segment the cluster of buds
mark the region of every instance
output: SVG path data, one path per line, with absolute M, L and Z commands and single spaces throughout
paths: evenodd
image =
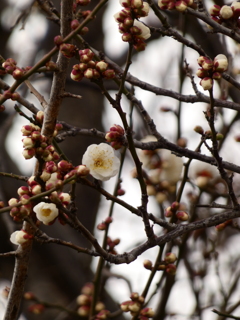
M 228 61 L 226 56 L 222 54 L 218 54 L 212 61 L 210 58 L 204 56 L 200 56 L 197 61 L 200 67 L 202 67 L 197 70 L 196 75 L 200 78 L 201 78 L 200 84 L 203 88 L 205 90 L 211 90 L 213 86 L 214 82 L 214 80 L 218 80 L 222 78 L 222 73 L 226 71 L 228 67 Z
M 193 7 L 194 5 L 194 1 L 192 0 L 158 0 L 158 5 L 160 9 L 165 10 L 173 10 L 175 9 L 180 12 L 184 12 L 188 7 Z
M 22 140 L 24 149 L 23 151 L 23 155 L 25 159 L 30 159 L 34 157 L 35 155 L 42 158 L 45 161 L 57 161 L 59 160 L 59 156 L 54 147 L 53 146 L 48 144 L 47 141 L 46 137 L 41 134 L 41 129 L 39 126 L 32 123 L 28 123 L 30 124 L 23 126 L 21 130 L 22 134 L 24 137 Z M 43 119 L 43 112 L 39 111 L 36 116 L 36 120 L 38 123 L 42 123 Z M 56 135 L 58 131 L 62 129 L 62 126 L 58 123 L 55 128 L 55 132 L 54 134 Z
M 149 4 L 140 0 L 121 0 L 120 2 L 124 9 L 114 15 L 115 20 L 119 25 L 119 31 L 122 35 L 122 41 L 132 43 L 134 47 L 137 51 L 143 51 L 146 46 L 145 40 L 151 36 L 150 29 L 141 22 L 135 19 L 148 16 L 149 10 Z
M 107 229 L 108 225 L 111 223 L 112 223 L 113 220 L 112 217 L 107 217 L 106 219 L 99 224 L 97 225 L 97 229 L 102 231 Z
M 91 307 L 93 290 L 94 290 L 94 285 L 91 283 L 86 283 L 82 289 L 81 294 L 77 297 L 76 301 L 78 306 L 77 312 L 79 316 L 86 317 L 89 315 Z M 95 311 L 97 314 L 95 319 L 100 319 L 105 320 L 110 311 L 106 310 L 105 309 L 105 305 L 100 301 L 98 302 L 97 302 L 95 307 Z
M 196 126 L 194 129 L 195 132 L 201 135 L 204 140 L 211 139 L 212 137 L 212 131 L 210 130 L 206 130 L 205 132 L 201 126 Z M 221 140 L 225 137 L 224 136 L 222 133 L 218 132 L 216 134 L 216 140 Z
M 115 73 L 113 69 L 108 69 L 108 64 L 104 61 L 97 61 L 93 60 L 94 56 L 94 53 L 89 49 L 85 49 L 83 50 L 79 50 L 79 55 L 80 63 L 74 65 L 70 76 L 71 76 L 72 80 L 77 81 L 77 82 L 81 81 L 84 77 L 88 79 L 99 79 L 101 78 L 110 79 L 115 77 Z
M 116 150 L 120 149 L 123 145 L 125 139 L 124 138 L 125 131 L 124 130 L 120 125 L 116 125 L 116 124 L 109 128 L 111 129 L 106 133 L 105 138 L 110 145 Z
M 170 252 L 165 255 L 164 261 L 159 262 L 158 267 L 157 265 L 157 270 L 163 271 L 165 270 L 168 274 L 173 275 L 175 275 L 176 271 L 176 265 L 173 264 L 176 262 L 177 258 L 175 254 L 171 252 Z M 151 271 L 153 270 L 153 266 L 152 261 L 148 260 L 144 260 L 143 264 L 144 268 Z
M 123 312 L 130 312 L 133 317 L 138 315 L 138 319 L 141 320 L 148 320 L 148 318 L 152 318 L 154 315 L 154 310 L 153 312 L 152 308 L 143 308 L 142 310 L 143 303 L 144 305 L 144 300 L 145 300 L 143 296 L 138 296 L 140 295 L 136 292 L 132 292 L 130 298 L 132 299 L 130 300 L 124 301 L 120 306 Z
M 32 68 L 30 66 L 23 68 L 21 68 L 17 67 L 17 63 L 14 59 L 10 58 L 7 58 L 2 64 L 3 69 L 1 69 L 1 75 L 7 74 L 11 74 L 15 80 L 20 79 L 21 79 L 24 74 L 29 70 Z
M 169 218 L 173 217 L 173 216 L 177 218 L 180 221 L 187 221 L 189 218 L 189 216 L 187 212 L 183 211 L 183 210 L 185 206 L 181 204 L 176 201 L 175 201 L 167 208 L 166 208 L 165 212 L 165 216 Z
M 116 252 L 115 248 L 120 242 L 120 240 L 121 239 L 117 238 L 113 240 L 109 237 L 107 237 L 107 251 L 112 254 L 115 255 L 117 254 L 117 250 Z
M 229 22 L 237 24 L 236 27 L 239 27 L 240 25 L 239 17 L 240 15 L 240 3 L 236 1 L 234 1 L 230 6 L 228 5 L 220 6 L 215 4 L 210 8 L 209 12 L 213 20 L 220 24 L 225 23 L 225 25 Z

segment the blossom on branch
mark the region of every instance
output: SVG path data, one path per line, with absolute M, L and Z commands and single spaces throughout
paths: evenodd
M 40 202 L 40 203 L 36 205 L 33 209 L 33 210 L 36 214 L 37 219 L 42 222 L 44 223 L 42 224 L 48 225 L 52 223 L 57 217 L 59 215 L 59 211 L 55 204 L 51 203 Z
M 96 179 L 103 181 L 107 181 L 108 180 L 119 172 L 120 162 L 119 158 L 116 156 L 113 148 L 107 144 L 103 143 L 98 145 L 94 144 L 89 146 L 83 156 L 82 160 L 82 164 L 86 165 L 86 167 L 90 170 L 90 174 Z
M 30 239 L 30 236 L 23 230 L 19 230 L 21 231 L 16 231 L 11 234 L 10 239 L 11 242 L 16 245 L 21 245 L 26 242 Z

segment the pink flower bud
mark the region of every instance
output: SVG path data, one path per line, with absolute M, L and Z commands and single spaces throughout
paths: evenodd
M 15 198 L 11 198 L 8 202 L 9 207 L 10 206 L 13 206 L 17 204 L 18 204 L 19 200 Z
M 212 89 L 213 85 L 213 79 L 209 77 L 207 77 L 203 78 L 200 82 L 201 87 L 202 86 L 204 90 L 208 90 Z
M 115 71 L 110 69 L 107 70 L 103 72 L 103 76 L 107 79 L 111 79 L 115 78 Z
M 59 195 L 59 198 L 63 204 L 63 205 L 68 206 L 71 201 L 71 197 L 70 197 L 69 193 L 65 193 L 61 192 Z
M 24 149 L 22 153 L 24 157 L 26 160 L 29 159 L 33 158 L 35 155 L 35 149 L 33 148 L 31 149 Z
M 35 143 L 32 138 L 27 137 L 23 139 L 22 138 L 23 146 L 25 149 L 32 149 L 35 145 Z
M 209 14 L 212 16 L 219 16 L 221 8 L 219 5 L 214 4 L 214 5 L 211 6 L 209 10 Z
M 133 302 L 130 300 L 129 301 L 125 301 L 122 303 L 121 303 L 120 307 L 123 312 L 128 312 L 129 310 L 129 304 Z
M 222 78 L 222 76 L 220 72 L 214 72 L 212 75 L 212 77 L 213 79 L 218 80 Z
M 107 70 L 108 64 L 104 61 L 100 61 L 96 63 L 96 69 L 101 72 L 103 72 Z
M 93 69 L 89 68 L 84 72 L 84 76 L 88 79 L 90 79 L 94 78 L 94 74 Z
M 26 125 L 22 127 L 21 131 L 23 135 L 24 136 L 26 136 L 30 135 L 33 130 L 33 127 L 30 125 Z
M 76 53 L 76 47 L 73 45 L 68 43 L 64 43 L 60 45 L 60 52 L 67 58 L 72 58 Z
M 90 171 L 85 165 L 80 165 L 76 167 L 75 166 L 76 173 L 80 176 L 85 176 L 89 175 Z
M 69 162 L 65 160 L 61 160 L 58 164 L 57 166 L 59 170 L 63 172 L 67 172 L 73 169 L 73 165 Z
M 144 268 L 148 270 L 152 270 L 152 262 L 149 260 L 144 260 L 143 264 Z
M 32 190 L 32 194 L 35 195 L 40 194 L 42 191 L 41 187 L 38 183 L 37 185 L 33 186 L 31 190 Z
M 106 226 L 107 228 L 106 223 L 103 222 L 97 225 L 97 229 L 101 231 L 106 230 Z
M 165 210 L 165 217 L 172 217 L 173 213 L 172 209 L 173 208 L 169 207 Z
M 26 194 L 23 194 L 20 198 L 21 203 L 24 205 L 24 204 L 28 204 L 29 202 L 29 200 L 30 196 Z
M 55 36 L 54 41 L 54 42 L 56 46 L 60 46 L 63 42 L 63 38 L 59 35 L 57 36 Z
M 140 314 L 148 318 L 150 318 L 154 317 L 154 312 L 152 308 L 145 308 L 141 310 Z
M 79 307 L 77 311 L 78 314 L 82 317 L 86 317 L 88 316 L 90 311 L 90 307 L 85 305 L 80 307 Z
M 176 217 L 181 221 L 187 221 L 189 218 L 188 214 L 184 211 L 179 211 L 176 213 Z
M 21 79 L 24 74 L 24 71 L 22 69 L 18 68 L 17 68 L 13 71 L 12 75 L 14 79 Z
M 47 61 L 45 65 L 47 69 L 47 70 L 52 71 L 56 71 L 58 69 L 57 64 L 53 61 L 48 61 L 48 63 Z
M 203 78 L 208 76 L 208 74 L 207 70 L 205 70 L 201 68 L 197 70 L 196 74 L 199 78 Z
M 215 71 L 219 72 L 223 72 L 227 70 L 228 66 L 228 61 L 226 56 L 222 54 L 217 55 L 214 59 L 213 64 L 214 62 L 214 67 Z
M 172 264 L 168 264 L 166 268 L 166 272 L 171 275 L 175 275 L 176 273 L 176 266 Z
M 25 194 L 29 194 L 28 195 L 30 194 L 29 188 L 26 186 L 20 186 L 22 187 L 18 188 L 17 192 L 19 196 L 21 196 Z
M 222 7 L 220 11 L 220 17 L 224 19 L 230 19 L 233 15 L 233 11 L 231 7 L 227 5 L 226 5 L 222 6 Z
M 122 36 L 122 41 L 127 42 L 133 41 L 132 40 L 133 38 L 131 34 L 126 32 L 126 34 L 125 32 Z
M 185 1 L 181 0 L 179 2 L 178 0 L 175 4 L 175 7 L 177 11 L 183 12 L 187 9 L 187 5 Z
M 77 29 L 77 28 L 80 24 L 78 20 L 76 19 L 75 19 L 71 21 L 71 29 L 73 30 Z
M 167 252 L 164 259 L 167 264 L 172 263 L 174 263 L 177 259 L 176 255 L 174 253 L 170 252 L 168 254 Z
M 17 101 L 20 97 L 20 94 L 16 92 L 14 92 L 11 97 L 11 98 L 13 101 Z
M 233 11 L 235 17 L 239 17 L 240 15 L 240 3 L 236 1 L 234 1 L 231 5 L 231 7 Z
M 83 78 L 83 74 L 81 70 L 77 70 L 73 69 L 70 75 L 71 79 L 75 81 L 80 82 Z

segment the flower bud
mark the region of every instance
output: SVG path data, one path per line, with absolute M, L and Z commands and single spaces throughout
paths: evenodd
M 227 5 L 226 5 L 222 6 L 222 7 L 220 11 L 220 17 L 224 19 L 230 19 L 233 15 L 233 11 L 231 7 Z
M 12 74 L 13 78 L 17 80 L 17 79 L 21 79 L 24 74 L 24 71 L 22 69 L 18 68 L 16 68 L 13 72 Z
M 54 42 L 56 46 L 60 46 L 63 42 L 63 38 L 59 35 L 54 37 Z
M 214 5 L 211 6 L 209 10 L 209 14 L 212 16 L 219 16 L 221 8 L 219 5 L 214 4 Z
M 176 266 L 172 264 L 168 264 L 166 268 L 166 272 L 171 275 L 175 275 L 176 273 Z
M 77 28 L 80 24 L 78 20 L 76 19 L 75 19 L 71 21 L 71 29 L 73 30 L 77 29 Z
M 227 70 L 228 66 L 228 61 L 226 56 L 222 54 L 217 55 L 214 59 L 213 64 L 214 62 L 214 67 L 215 71 L 219 72 L 223 72 Z
M 109 69 L 103 72 L 103 76 L 107 79 L 113 79 L 115 76 L 115 71 L 111 69 Z
M 85 294 L 82 294 L 78 296 L 76 300 L 77 304 L 81 306 L 84 305 L 90 305 L 91 301 L 91 300 L 90 296 Z
M 141 310 L 140 314 L 144 316 L 145 317 L 150 318 L 154 317 L 154 312 L 152 308 L 145 308 Z
M 144 260 L 143 264 L 144 268 L 148 270 L 152 270 L 152 266 L 153 268 L 152 263 L 150 260 Z
M 86 5 L 90 4 L 91 0 L 76 0 L 76 4 L 82 6 L 88 6 Z
M 211 90 L 213 86 L 213 79 L 209 77 L 207 77 L 203 78 L 200 82 L 201 87 L 202 86 L 204 90 Z
M 177 11 L 183 12 L 187 9 L 187 5 L 185 1 L 181 0 L 179 2 L 178 0 L 175 4 L 175 7 Z
M 172 209 L 173 208 L 169 207 L 165 210 L 165 217 L 172 217 L 173 213 Z
M 166 253 L 164 260 L 167 264 L 174 263 L 177 259 L 176 255 L 174 253 L 170 252 L 168 253 Z
M 75 55 L 76 51 L 76 47 L 73 45 L 68 43 L 64 43 L 60 45 L 60 52 L 67 58 L 71 58 Z
M 240 15 L 240 3 L 236 1 L 234 1 L 231 5 L 231 7 L 233 11 L 235 17 L 239 17 Z
M 19 196 L 21 196 L 25 194 L 30 194 L 29 188 L 26 186 L 20 186 L 22 187 L 18 188 L 17 192 Z
M 107 70 L 108 64 L 104 61 L 100 61 L 96 63 L 96 69 L 101 72 L 103 72 Z
M 14 92 L 11 97 L 11 98 L 13 101 L 17 101 L 20 97 L 20 94 L 18 92 Z
M 176 213 L 176 217 L 181 221 L 187 221 L 189 218 L 188 214 L 184 211 L 179 211 Z
M 33 148 L 31 149 L 24 149 L 22 153 L 24 158 L 27 160 L 28 159 L 30 159 L 34 157 L 35 155 L 35 149 Z

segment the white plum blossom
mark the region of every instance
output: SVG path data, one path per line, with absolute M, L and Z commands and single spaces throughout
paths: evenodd
M 16 231 L 11 234 L 10 239 L 11 242 L 16 245 L 21 245 L 29 240 L 29 238 L 25 236 L 28 234 L 24 231 L 22 230 L 18 231 Z
M 174 155 L 169 150 L 163 149 L 156 149 L 155 154 L 150 150 L 141 150 L 138 152 L 140 160 L 143 164 L 144 168 L 148 169 L 148 175 L 153 183 L 158 183 L 161 181 L 167 181 L 171 184 L 176 184 L 180 179 L 182 171 L 183 166 L 183 162 L 181 158 Z M 140 141 L 147 143 L 148 142 L 153 142 L 157 141 L 156 137 L 152 136 L 153 135 L 149 135 L 144 138 Z M 159 161 L 159 166 L 156 167 L 156 161 Z M 159 160 L 156 159 L 158 156 Z
M 117 157 L 113 148 L 105 143 L 98 144 L 100 145 L 93 144 L 89 146 L 83 156 L 82 160 L 82 164 L 86 165 L 86 167 L 90 170 L 90 174 L 96 179 L 103 181 L 107 181 L 108 180 L 119 172 L 120 162 L 119 158 Z
M 148 39 L 151 36 L 150 29 L 141 22 L 135 19 L 134 22 L 134 24 L 132 24 L 141 30 L 141 34 L 140 37 L 144 39 Z
M 40 202 L 40 203 L 36 205 L 33 209 L 33 210 L 36 214 L 36 216 L 39 221 L 43 222 L 43 224 L 48 225 L 52 223 L 50 222 L 53 222 L 59 214 L 59 211 L 55 204 L 51 203 Z

